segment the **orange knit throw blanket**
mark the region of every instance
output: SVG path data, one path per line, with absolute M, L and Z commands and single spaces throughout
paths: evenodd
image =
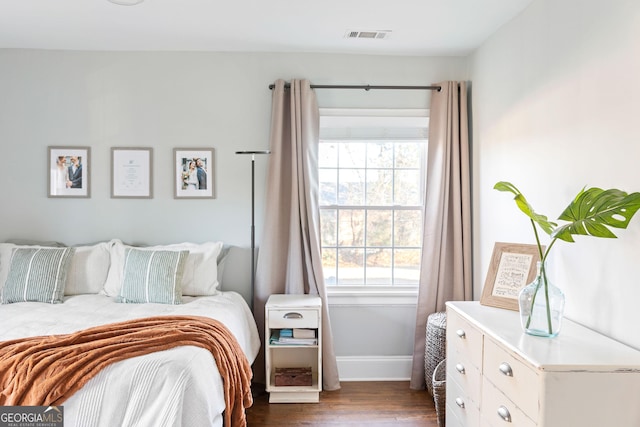
M 210 351 L 214 358 L 223 380 L 225 403 L 224 422 L 226 426 L 246 426 L 245 408 L 250 407 L 253 402 L 250 387 L 252 371 L 249 363 L 235 338 L 227 328 L 217 320 L 198 316 L 156 316 L 100 326 L 64 335 L 34 337 L 0 342 L 0 406 L 19 405 L 53 406 L 61 404 L 84 385 L 102 369 L 112 363 L 128 358 L 185 345 L 197 346 Z

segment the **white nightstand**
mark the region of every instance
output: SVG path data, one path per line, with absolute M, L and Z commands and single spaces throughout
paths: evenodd
M 269 402 L 274 403 L 289 403 L 293 402 L 308 403 L 314 403 L 319 402 L 319 394 L 322 389 L 322 330 L 321 311 L 322 303 L 320 297 L 309 295 L 273 295 L 269 297 L 265 307 L 265 335 L 266 391 L 270 393 Z M 275 386 L 276 368 L 311 368 L 312 378 L 311 385 L 297 386 L 292 385 L 282 386 Z M 286 344 L 271 342 L 271 338 L 274 333 L 279 334 L 282 329 L 304 329 L 307 333 L 314 332 L 317 341 L 314 345 L 303 341 L 303 344 Z

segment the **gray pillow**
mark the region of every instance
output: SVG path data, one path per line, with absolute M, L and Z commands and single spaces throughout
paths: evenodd
M 124 267 L 122 285 L 116 302 L 127 303 L 149 303 L 182 304 L 182 289 L 181 284 L 184 267 L 189 251 L 153 250 L 147 250 L 131 248 L 127 248 L 125 252 Z
M 51 303 L 61 303 L 63 298 L 68 267 L 75 250 L 74 248 L 17 247 L 13 249 L 6 281 L 2 290 L 2 304 L 29 301 Z

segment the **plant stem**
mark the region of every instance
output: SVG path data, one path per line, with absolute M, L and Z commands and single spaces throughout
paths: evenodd
M 529 328 L 532 318 L 537 292 L 540 286 L 540 279 L 544 284 L 545 297 L 546 307 L 546 312 L 548 332 L 550 335 L 553 333 L 550 309 L 549 296 L 548 281 L 546 273 L 545 262 L 551 248 L 557 240 L 557 237 L 552 240 L 549 246 L 543 254 L 536 226 L 532 218 L 531 221 L 541 261 L 541 266 L 539 274 L 537 278 L 538 279 L 536 288 L 532 298 L 530 312 L 526 323 L 526 327 Z

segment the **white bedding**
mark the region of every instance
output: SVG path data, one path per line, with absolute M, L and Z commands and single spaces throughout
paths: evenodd
M 225 407 L 221 378 L 211 354 L 202 348 L 186 346 L 121 361 L 110 365 L 63 404 L 65 426 L 137 426 L 141 427 L 180 426 L 189 427 L 222 426 L 221 414 Z M 202 297 L 183 297 L 184 305 L 150 304 L 119 304 L 109 296 L 92 294 L 65 297 L 63 305 L 31 302 L 0 305 L 0 341 L 29 336 L 64 334 L 98 325 L 157 315 L 191 315 L 206 316 L 222 321 L 235 336 L 250 363 L 254 361 L 260 347 L 257 328 L 249 308 L 240 295 L 234 292 L 221 292 L 217 295 Z

